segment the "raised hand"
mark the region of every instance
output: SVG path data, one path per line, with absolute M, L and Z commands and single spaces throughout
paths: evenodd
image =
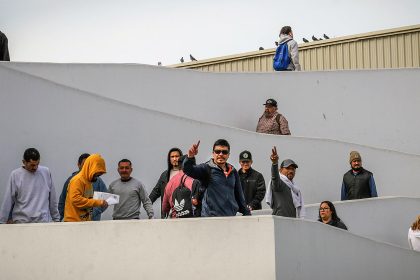
M 188 151 L 188 158 L 192 158 L 196 156 L 198 154 L 198 150 L 200 142 L 200 139 L 195 145 L 194 143 Z
M 272 164 L 277 164 L 278 162 L 279 157 L 277 153 L 276 147 L 275 145 L 272 149 L 272 153 L 270 158 L 272 162 Z

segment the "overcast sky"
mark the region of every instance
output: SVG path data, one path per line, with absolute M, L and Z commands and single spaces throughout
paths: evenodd
M 303 37 L 310 38 L 313 34 L 320 38 L 324 32 L 331 37 L 336 37 L 410 25 L 420 24 L 420 0 L 303 0 L 299 1 L 269 0 L 248 1 L 244 0 L 118 0 L 0 0 L 0 30 L 8 36 L 11 59 L 15 61 L 57 62 L 132 63 L 156 64 L 159 60 L 165 65 L 178 63 L 181 56 L 188 58 L 190 53 L 198 59 L 204 59 L 258 50 L 258 47 L 272 48 L 282 26 L 289 25 L 293 28 L 295 38 L 300 44 Z

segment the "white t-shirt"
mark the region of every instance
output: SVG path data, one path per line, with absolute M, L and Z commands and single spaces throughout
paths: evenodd
M 411 249 L 418 251 L 420 251 L 420 230 L 415 230 L 413 231 L 410 226 L 408 233 L 408 242 Z

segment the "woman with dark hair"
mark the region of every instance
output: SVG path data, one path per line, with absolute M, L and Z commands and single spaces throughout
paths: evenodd
M 326 224 L 346 230 L 348 230 L 346 226 L 337 215 L 336 212 L 335 207 L 332 202 L 328 201 L 324 201 L 320 203 L 319 213 L 319 217 L 318 221 L 322 222 L 322 223 Z
M 413 250 L 420 251 L 420 214 L 413 223 L 409 229 L 408 235 L 408 239 L 409 247 Z

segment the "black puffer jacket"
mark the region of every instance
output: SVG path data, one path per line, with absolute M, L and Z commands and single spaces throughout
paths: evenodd
M 248 172 L 244 173 L 241 168 L 238 172 L 241 182 L 242 188 L 244 193 L 246 204 L 254 210 L 258 210 L 262 209 L 261 201 L 265 198 L 266 188 L 265 181 L 263 175 L 254 169 L 250 168 Z

